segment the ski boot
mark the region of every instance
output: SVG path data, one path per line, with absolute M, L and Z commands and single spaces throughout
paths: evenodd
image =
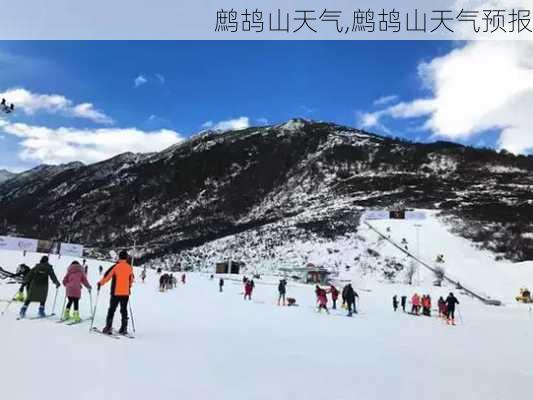
M 48 316 L 45 314 L 45 310 L 44 306 L 39 306 L 38 313 L 38 317 L 41 318 L 45 318 Z
M 121 326 L 119 330 L 119 334 L 124 335 L 128 335 L 127 327 L 128 325 L 128 318 L 124 318 L 126 319 L 122 319 L 121 324 Z
M 77 323 L 81 322 L 81 317 L 80 319 L 79 311 L 76 311 L 76 309 L 73 313 L 72 320 L 75 323 Z
M 112 327 L 110 326 L 106 326 L 102 329 L 102 333 L 110 335 L 114 334 L 112 332 Z
M 65 321 L 69 320 L 70 318 L 70 309 L 66 308 L 63 315 L 62 320 Z
M 28 306 L 24 305 L 23 305 L 20 310 L 19 315 L 20 319 L 25 318 L 26 314 L 26 313 Z

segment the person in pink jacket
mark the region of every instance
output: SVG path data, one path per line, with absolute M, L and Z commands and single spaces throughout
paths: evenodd
M 81 293 L 82 285 L 86 287 L 90 292 L 92 288 L 88 281 L 81 265 L 75 260 L 69 267 L 63 280 L 63 284 L 66 289 L 66 295 L 68 299 L 68 302 L 64 311 L 62 320 L 67 320 L 71 319 L 70 312 L 70 308 L 74 305 L 74 311 L 72 317 L 73 322 L 80 322 L 81 320 L 79 313 L 79 300 L 81 297 Z
M 416 292 L 411 299 L 412 307 L 412 313 L 418 315 L 420 306 L 420 298 L 418 294 Z

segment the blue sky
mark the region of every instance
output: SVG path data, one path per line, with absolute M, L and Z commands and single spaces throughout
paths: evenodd
M 414 140 L 434 140 L 439 128 L 427 123 L 437 112 L 433 103 L 428 111 L 412 110 L 417 100 L 435 98 L 437 78 L 430 82 L 420 68 L 462 50 L 462 44 L 424 41 L 392 42 L 257 42 L 0 42 L 0 92 L 10 94 L 9 90 L 21 89 L 25 92 L 11 95 L 13 101 L 24 95 L 26 106 L 7 116 L 0 130 L 0 167 L 19 170 L 39 164 L 65 162 L 77 157 L 88 163 L 128 148 L 122 140 L 102 150 L 98 147 L 106 135 L 127 136 L 130 128 L 138 144 L 154 135 L 155 148 L 136 147 L 149 151 L 184 138 L 206 127 L 226 126 L 221 121 L 251 125 L 280 122 L 296 116 L 331 121 Z M 489 126 L 448 138 L 467 143 L 496 146 L 498 131 Z M 58 105 L 54 99 L 53 95 L 62 96 L 62 103 Z M 391 107 L 400 104 L 401 116 Z M 60 155 L 56 157 L 53 150 L 63 145 L 67 146 L 57 151 Z M 91 104 L 77 109 L 78 104 Z M 480 131 L 486 132 L 482 139 L 479 135 Z

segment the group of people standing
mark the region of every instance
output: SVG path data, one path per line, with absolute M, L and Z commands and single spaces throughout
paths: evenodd
M 120 304 L 121 320 L 120 334 L 128 334 L 128 304 L 134 279 L 133 269 L 129 262 L 129 256 L 124 250 L 119 253 L 119 260 L 107 270 L 97 284 L 98 293 L 102 285 L 111 282 L 110 302 L 106 318 L 106 324 L 102 332 L 112 335 L 112 325 L 116 309 Z M 59 289 L 61 285 L 47 256 L 43 256 L 38 264 L 31 269 L 25 265 L 18 266 L 23 277 L 21 287 L 13 300 L 24 301 L 19 313 L 19 318 L 25 318 L 29 305 L 33 302 L 39 302 L 38 317 L 46 319 L 45 306 L 48 295 L 50 281 Z M 62 311 L 61 321 L 71 320 L 75 322 L 81 322 L 79 311 L 79 305 L 83 286 L 91 293 L 92 287 L 88 280 L 86 270 L 78 261 L 73 261 L 68 268 L 62 282 L 65 288 L 65 307 Z M 94 310 L 90 310 L 94 318 Z M 26 296 L 23 295 L 26 289 Z
M 332 302 L 332 309 L 336 309 L 338 296 L 339 296 L 339 291 L 332 283 L 326 290 L 318 285 L 314 288 L 318 306 L 317 311 L 325 310 L 329 315 L 329 310 L 327 306 L 328 302 L 327 294 L 331 294 Z M 351 317 L 354 313 L 357 314 L 356 300 L 359 296 L 350 283 L 349 283 L 344 286 L 341 294 L 342 296 L 342 308 L 349 310 L 347 316 Z
M 438 317 L 445 319 L 448 324 L 455 325 L 455 309 L 459 302 L 451 291 L 445 300 L 441 295 L 438 301 Z M 409 314 L 431 316 L 431 307 L 432 305 L 431 296 L 428 294 L 420 296 L 416 292 L 411 299 L 411 310 Z M 401 305 L 403 312 L 406 312 L 407 296 L 401 296 Z M 394 295 L 392 300 L 394 312 L 398 310 L 398 296 Z

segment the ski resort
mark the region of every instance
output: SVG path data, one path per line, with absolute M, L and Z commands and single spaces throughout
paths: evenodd
M 264 42 L 258 52 L 247 42 L 160 42 L 0 43 L 0 344 L 0 398 L 14 400 L 145 400 L 149 399 L 234 400 L 516 400 L 531 397 L 533 383 L 533 144 L 531 46 L 530 42 L 394 43 Z

